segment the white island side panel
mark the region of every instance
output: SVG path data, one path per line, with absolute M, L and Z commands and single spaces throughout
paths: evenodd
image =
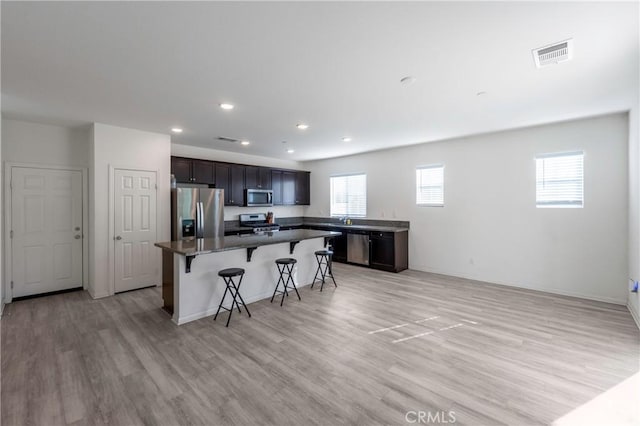
M 294 281 L 299 288 L 311 284 L 317 267 L 317 263 L 314 255 L 315 251 L 324 249 L 324 238 L 302 240 L 296 244 L 293 255 L 289 253 L 289 243 L 260 246 L 252 254 L 251 262 L 247 262 L 247 249 L 240 249 L 199 255 L 192 261 L 190 273 L 186 273 L 186 259 L 184 255 L 174 254 L 174 312 L 172 320 L 179 325 L 215 314 L 226 287 L 222 278 L 217 275 L 219 270 L 236 267 L 246 269 L 240 291 L 246 305 L 272 296 L 279 276 L 275 262 L 277 258 L 293 257 L 298 261 L 294 269 Z M 230 307 L 230 298 L 227 294 L 225 306 Z

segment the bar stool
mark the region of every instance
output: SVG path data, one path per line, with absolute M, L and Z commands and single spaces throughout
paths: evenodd
M 276 294 L 282 294 L 280 306 L 282 306 L 286 294 L 288 298 L 288 286 L 289 282 L 290 282 L 297 295 L 299 300 L 301 300 L 298 290 L 293 279 L 293 269 L 298 260 L 291 258 L 280 258 L 275 261 L 277 267 L 279 272 L 279 278 L 273 295 L 271 299 L 271 304 Z M 283 291 L 278 291 L 279 286 L 282 281 L 283 287 Z M 287 277 L 286 282 L 284 278 L 285 274 Z
M 336 282 L 332 273 L 332 260 L 333 252 L 329 250 L 320 250 L 313 253 L 315 254 L 318 265 L 311 287 L 312 288 L 316 281 L 321 281 L 321 287 L 320 291 L 322 291 L 325 281 L 326 277 L 328 276 L 332 278 L 335 287 L 337 287 Z M 320 278 L 318 278 L 318 274 L 320 274 Z
M 228 269 L 224 269 L 218 272 L 218 275 L 223 278 L 226 285 L 225 291 L 214 318 L 214 322 L 216 319 L 218 314 L 221 309 L 229 311 L 229 316 L 226 325 L 228 327 L 233 310 L 235 304 L 239 313 L 242 313 L 237 299 L 239 298 L 240 302 L 246 310 L 249 317 L 252 317 L 239 292 L 239 290 L 245 271 L 243 268 L 228 268 Z M 230 309 L 223 306 L 228 291 L 232 297 L 232 301 Z M 236 286 L 233 278 L 239 276 L 240 278 Z

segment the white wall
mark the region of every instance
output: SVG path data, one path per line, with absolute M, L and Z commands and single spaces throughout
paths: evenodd
M 628 263 L 627 246 L 628 167 L 627 160 L 628 124 L 626 113 L 413 146 L 303 164 L 311 173 L 311 205 L 304 214 L 311 216 L 329 216 L 329 179 L 330 175 L 357 172 L 367 172 L 368 198 L 368 218 L 410 220 L 409 267 L 414 269 L 619 303 L 626 303 Z M 535 204 L 535 154 L 583 149 L 585 153 L 585 207 L 581 209 L 536 209 Z M 435 163 L 445 164 L 445 207 L 416 207 L 415 202 L 415 167 Z
M 112 271 L 109 266 L 110 256 L 113 250 L 113 236 L 109 234 L 109 167 L 149 170 L 157 171 L 158 195 L 157 199 L 158 207 L 158 229 L 157 240 L 162 241 L 170 241 L 170 136 L 142 131 L 94 123 L 91 132 L 89 154 L 91 167 L 90 172 L 90 220 L 89 291 L 94 298 L 102 297 L 113 294 Z M 161 254 L 160 250 L 156 249 L 158 266 L 160 271 Z
M 89 126 L 71 128 L 67 127 L 2 118 L 2 141 L 1 146 L 3 164 L 5 167 L 7 162 L 54 166 L 78 167 L 85 168 L 89 167 L 88 154 L 89 148 L 90 130 Z M 2 223 L 4 228 L 5 219 L 4 198 L 4 186 L 2 186 L 3 196 Z M 5 301 L 5 282 L 2 288 L 2 300 Z M 4 255 L 2 261 L 4 271 Z
M 640 280 L 640 116 L 639 118 L 640 109 L 637 107 L 630 111 L 629 116 L 629 250 L 629 278 L 635 281 Z M 638 325 L 640 328 L 640 293 L 636 293 L 628 292 L 628 306 Z
M 74 128 L 6 119 L 2 119 L 2 160 L 10 162 L 32 163 L 49 165 L 83 167 L 88 167 L 89 133 L 91 129 L 87 126 Z
M 176 144 L 171 144 L 171 155 L 184 157 L 235 163 L 296 170 L 306 170 L 301 163 L 295 161 L 278 159 L 224 151 L 192 146 Z M 300 206 L 278 206 L 254 208 L 238 207 L 229 207 L 228 205 L 225 209 L 225 220 L 238 220 L 239 214 L 248 213 L 272 211 L 276 219 L 284 217 L 295 217 L 302 216 L 304 212 L 304 208 Z
M 0 226 L 0 318 L 4 309 L 5 299 L 5 283 L 3 278 L 4 276 L 4 257 L 2 247 L 4 246 L 3 235 L 3 226 Z M 2 164 L 2 150 L 1 148 L 4 143 L 3 131 L 5 126 L 3 124 L 3 120 L 0 119 L 0 164 Z M 2 215 L 1 215 L 2 224 L 4 224 L 4 191 L 2 190 L 3 195 L 2 198 Z M 4 174 L 0 169 L 0 188 L 3 188 L 3 178 Z M 1 331 L 0 334 L 1 337 Z

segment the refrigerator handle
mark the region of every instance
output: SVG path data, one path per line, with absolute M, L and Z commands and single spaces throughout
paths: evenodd
M 196 238 L 203 238 L 204 236 L 204 229 L 203 206 L 202 202 L 197 202 L 196 209 L 196 216 L 197 214 L 196 223 Z

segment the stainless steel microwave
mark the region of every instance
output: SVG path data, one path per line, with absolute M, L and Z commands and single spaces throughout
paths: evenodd
M 273 206 L 273 191 L 265 189 L 245 189 L 245 206 L 257 207 L 264 206 Z

